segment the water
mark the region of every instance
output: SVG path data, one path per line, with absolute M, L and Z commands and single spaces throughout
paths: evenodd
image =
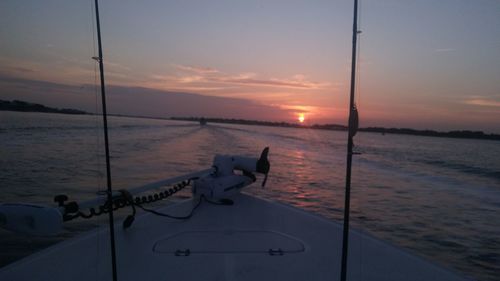
M 352 190 L 352 226 L 478 280 L 495 280 L 500 273 L 500 225 L 497 220 L 500 209 L 500 144 L 494 141 L 470 140 L 360 133 L 355 138 L 355 150 L 362 153 L 354 158 Z M 336 221 L 342 220 L 344 189 L 346 134 L 342 132 L 301 129 L 219 124 L 200 125 L 188 122 L 116 117 L 110 117 L 111 156 L 113 183 L 115 188 L 126 188 L 209 167 L 214 154 L 219 153 L 257 156 L 265 146 L 270 146 L 271 171 L 267 187 L 262 190 L 258 184 L 247 188 L 246 192 L 296 206 Z M 0 189 L 2 202 L 24 202 L 52 204 L 54 195 L 64 193 L 77 200 L 93 197 L 98 190 L 104 189 L 104 165 L 100 119 L 95 116 L 80 116 L 34 113 L 0 112 Z M 106 218 L 98 218 L 94 220 L 69 222 L 61 235 L 51 238 L 29 237 L 0 230 L 0 265 L 5 265 L 61 240 L 90 229 L 104 222 Z M 172 200 L 189 196 L 186 191 Z

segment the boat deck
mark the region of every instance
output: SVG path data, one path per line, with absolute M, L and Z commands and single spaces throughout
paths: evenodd
M 339 280 L 342 233 L 341 225 L 292 207 L 242 194 L 234 198 L 234 205 L 228 206 L 211 204 L 203 202 L 190 220 L 179 221 L 148 214 L 137 217 L 131 228 L 123 230 L 119 222 L 116 226 L 118 280 L 314 280 Z M 8 266 L 0 269 L 0 280 L 111 280 L 111 271 L 108 230 L 102 229 L 68 240 Z M 424 280 L 428 281 L 467 280 L 447 270 L 360 232 L 350 231 L 348 280 Z M 190 211 L 195 202 L 188 200 L 180 203 L 162 208 L 161 211 L 171 214 L 184 215 Z

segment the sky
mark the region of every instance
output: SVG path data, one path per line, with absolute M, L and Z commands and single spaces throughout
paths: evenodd
M 306 124 L 325 123 L 346 124 L 349 95 L 353 1 L 343 0 L 313 1 L 299 0 L 150 1 L 105 0 L 100 3 L 106 81 L 109 93 L 108 102 L 111 113 L 164 117 L 175 116 L 199 116 L 295 122 L 303 115 Z M 500 1 L 492 0 L 360 0 L 358 67 L 356 101 L 359 109 L 361 126 L 407 127 L 419 129 L 450 130 L 480 130 L 500 134 L 500 10 Z M 49 106 L 77 108 L 93 112 L 100 110 L 96 103 L 97 63 L 91 58 L 97 55 L 92 0 L 75 0 L 17 1 L 5 0 L 0 3 L 0 99 L 18 99 L 41 103 Z

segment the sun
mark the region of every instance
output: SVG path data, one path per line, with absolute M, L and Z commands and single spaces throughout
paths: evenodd
M 301 124 L 302 123 L 305 121 L 305 115 L 302 113 L 301 112 L 298 116 L 298 120 Z

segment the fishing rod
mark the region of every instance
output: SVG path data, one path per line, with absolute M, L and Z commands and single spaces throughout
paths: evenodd
M 354 100 L 355 92 L 356 64 L 357 37 L 360 32 L 357 25 L 358 9 L 358 0 L 354 0 L 353 30 L 352 37 L 352 51 L 351 74 L 350 95 L 349 112 L 348 131 L 347 154 L 346 176 L 345 191 L 344 216 L 343 227 L 342 253 L 341 266 L 341 281 L 345 281 L 347 273 L 348 243 L 349 229 L 350 201 L 351 177 L 353 146 L 353 138 L 357 131 L 359 122 L 358 113 Z
M 101 35 L 100 24 L 99 9 L 98 0 L 95 0 L 95 7 L 96 23 L 98 47 L 98 59 L 100 75 L 101 92 L 102 110 L 103 121 L 104 137 L 105 151 L 106 167 L 107 189 L 107 204 L 112 205 L 113 196 L 111 176 L 110 156 L 109 147 L 108 128 L 107 117 L 107 113 L 105 89 L 104 67 Z M 115 237 L 114 224 L 113 209 L 111 206 L 109 213 L 110 243 L 111 245 L 112 271 L 112 275 L 113 281 L 117 281 L 116 251 Z

